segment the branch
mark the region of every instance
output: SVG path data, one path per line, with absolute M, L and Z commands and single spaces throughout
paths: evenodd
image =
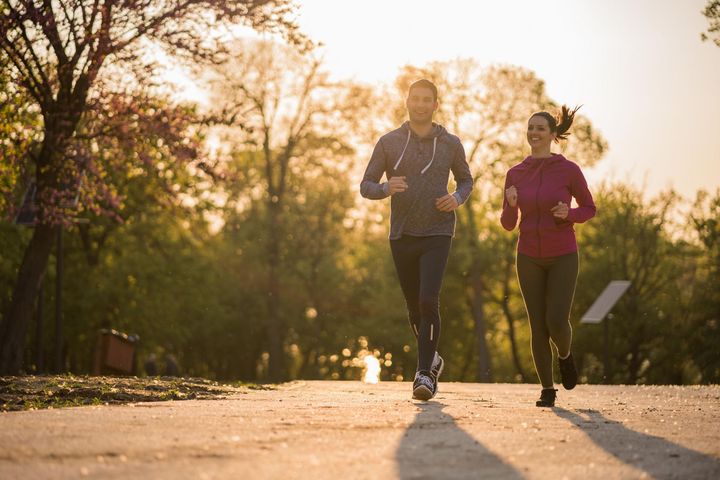
M 4 49 L 10 57 L 14 57 L 13 62 L 18 69 L 22 74 L 23 70 L 19 65 L 19 61 L 25 68 L 27 75 L 23 75 L 24 78 L 29 77 L 37 90 L 35 95 L 32 92 L 32 87 L 26 83 L 25 85 L 41 106 L 47 102 L 52 96 L 50 82 L 43 69 L 43 65 L 35 52 L 33 48 L 33 43 L 28 36 L 23 17 L 18 11 L 8 6 L 11 10 L 11 14 L 7 18 L 11 19 L 23 40 L 27 51 L 32 56 L 30 60 L 23 54 L 14 42 L 15 39 L 11 39 L 6 36 L 2 38 Z M 32 68 L 31 61 L 37 67 L 37 72 Z M 37 78 L 36 73 L 40 76 L 40 79 Z
M 42 15 L 39 24 L 52 47 L 58 60 L 58 69 L 61 70 L 64 65 L 68 63 L 68 59 L 63 47 L 62 43 L 55 19 L 55 15 L 52 9 L 52 4 L 51 0 L 43 0 L 43 4 L 45 13 L 38 13 L 32 1 L 27 3 L 29 13 L 31 12 Z

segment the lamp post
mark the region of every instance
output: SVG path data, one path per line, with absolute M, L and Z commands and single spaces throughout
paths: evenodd
M 55 332 L 53 358 L 53 369 L 55 373 L 62 373 L 64 369 L 63 364 L 63 333 L 62 298 L 64 267 L 63 256 L 64 247 L 63 243 L 63 224 L 58 224 L 56 238 L 56 266 L 55 319 Z M 29 186 L 23 198 L 23 202 L 15 219 L 14 224 L 34 227 L 37 221 L 37 207 L 35 201 L 37 187 L 34 181 Z M 36 368 L 39 372 L 43 367 L 43 348 L 42 344 L 44 304 L 43 294 L 44 277 L 38 292 L 36 335 L 35 341 L 36 355 Z M 75 209 L 79 200 L 77 192 L 74 199 L 62 208 Z M 71 218 L 72 223 L 88 223 L 89 219 L 77 218 Z
M 63 373 L 63 357 L 62 353 L 63 339 L 62 297 L 63 265 L 63 227 L 60 223 L 57 230 L 56 257 L 56 271 L 55 324 L 54 355 L 54 369 L 55 373 Z

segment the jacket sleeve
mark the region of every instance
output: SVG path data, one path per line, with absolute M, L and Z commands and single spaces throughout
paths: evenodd
M 514 207 L 510 206 L 505 195 L 505 191 L 513 184 L 510 178 L 510 172 L 507 172 L 504 187 L 502 191 L 503 205 L 501 216 L 501 223 L 504 228 L 509 231 L 513 230 L 517 224 L 518 218 L 518 210 L 519 212 L 518 204 Z
M 473 178 L 468 163 L 467 164 L 464 148 L 461 142 L 458 142 L 456 153 L 452 163 L 451 168 L 456 185 L 456 190 L 453 194 L 458 201 L 459 204 L 463 204 L 469 197 L 473 189 Z
M 586 180 L 579 166 L 574 165 L 575 171 L 572 176 L 570 186 L 572 195 L 576 201 L 579 207 L 569 209 L 566 220 L 575 223 L 583 223 L 595 216 L 596 212 L 596 207 L 592 196 L 588 188 Z
M 383 199 L 389 196 L 387 182 L 379 183 L 380 180 L 385 172 L 386 163 L 384 150 L 382 144 L 382 139 L 376 144 L 360 185 L 360 192 L 363 197 L 376 200 Z

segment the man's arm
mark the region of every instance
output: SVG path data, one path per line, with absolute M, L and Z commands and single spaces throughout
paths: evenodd
M 462 143 L 458 142 L 456 154 L 451 167 L 456 185 L 456 190 L 453 194 L 457 200 L 459 205 L 463 204 L 469 197 L 473 189 L 473 178 L 468 164 L 466 160 L 465 152 Z
M 384 150 L 382 144 L 382 139 L 376 144 L 360 185 L 360 192 L 363 197 L 377 200 L 386 198 L 390 195 L 387 182 L 379 183 L 380 180 L 385 172 L 386 163 Z

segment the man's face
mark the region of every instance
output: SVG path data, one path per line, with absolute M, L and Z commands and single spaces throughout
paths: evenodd
M 408 97 L 406 101 L 406 105 L 411 122 L 424 123 L 432 121 L 433 114 L 438 107 L 438 103 L 433 95 L 433 91 L 429 88 L 420 86 L 416 86 L 410 90 Z

